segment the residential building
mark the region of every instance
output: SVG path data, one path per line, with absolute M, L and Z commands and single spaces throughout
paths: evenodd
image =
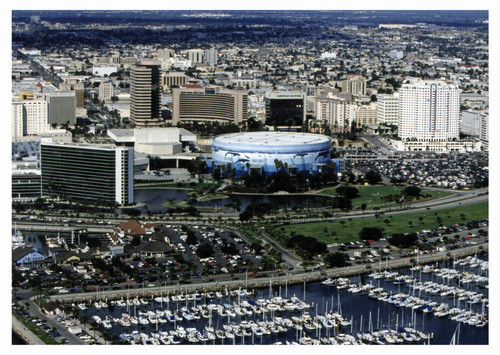
M 159 49 L 157 55 L 159 60 L 165 60 L 175 56 L 175 52 L 173 49 L 169 49 L 167 48 L 165 49 Z
M 354 95 L 366 95 L 366 80 L 363 76 L 359 75 L 351 74 L 352 75 L 348 75 L 346 80 L 342 80 L 341 82 L 341 86 L 342 92 L 346 92 L 351 94 Z
M 187 54 L 187 59 L 193 63 L 195 64 L 198 63 L 203 63 L 204 61 L 204 59 L 205 51 L 201 49 L 191 49 L 186 52 Z
M 57 197 L 68 200 L 104 201 L 109 203 L 114 202 L 121 204 L 128 204 L 133 202 L 133 148 L 119 147 L 113 145 L 69 144 L 41 143 L 41 150 L 42 196 L 48 196 Z
M 48 103 L 44 100 L 30 100 L 32 101 L 12 102 L 12 137 L 14 140 L 21 137 L 29 135 L 39 135 L 50 131 L 49 116 L 49 108 Z
M 103 101 L 107 101 L 112 99 L 114 93 L 113 88 L 113 83 L 110 81 L 106 82 L 101 82 L 99 86 L 98 92 L 98 96 L 99 100 Z
M 482 117 L 485 111 L 473 110 L 469 110 L 461 112 L 460 128 L 460 132 L 467 135 L 478 137 L 480 136 L 481 128 L 481 124 L 483 119 Z
M 13 102 L 11 106 L 11 125 L 12 123 L 11 131 L 12 139 L 14 140 L 18 138 L 23 137 L 26 129 L 26 123 L 24 111 L 24 106 L 23 102 Z
M 376 123 L 388 125 L 398 126 L 399 104 L 399 95 L 400 94 L 396 93 L 392 95 L 387 94 L 383 94 L 377 95 L 376 110 Z
M 482 143 L 482 150 L 489 151 L 489 115 L 487 111 L 482 117 L 481 123 L 480 140 Z
M 163 72 L 161 77 L 162 85 L 163 89 L 165 90 L 169 89 L 173 87 L 179 87 L 185 85 L 187 80 L 187 76 L 182 72 Z
M 173 124 L 175 125 L 181 121 L 186 122 L 201 121 L 211 121 L 239 123 L 247 120 L 248 112 L 248 99 L 247 91 L 239 90 L 229 90 L 219 87 L 193 87 L 186 86 L 173 89 Z
M 458 87 L 455 83 L 445 81 L 429 80 L 418 80 L 413 83 L 407 84 L 403 84 L 399 91 L 399 115 L 398 134 L 401 139 L 406 140 L 431 141 L 446 141 L 455 139 L 459 139 L 459 120 L 460 98 L 460 91 Z
M 359 105 L 355 111 L 355 118 L 356 126 L 359 127 L 375 124 L 376 122 L 376 107 L 375 103 L 370 105 Z
M 139 65 L 131 67 L 130 84 L 130 121 L 136 126 L 141 126 L 154 125 L 161 117 L 160 107 L 161 97 L 160 73 L 161 63 L 157 61 L 144 61 Z
M 337 132 L 350 131 L 351 123 L 355 119 L 356 105 L 350 100 L 339 97 L 329 93 L 329 96 L 316 97 L 316 120 L 324 121 L 328 124 L 332 131 Z
M 217 50 L 213 48 L 211 48 L 204 51 L 204 62 L 213 67 L 217 65 Z

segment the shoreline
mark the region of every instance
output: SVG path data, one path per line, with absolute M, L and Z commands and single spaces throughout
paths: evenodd
M 83 301 L 87 301 L 99 298 L 112 300 L 119 299 L 126 297 L 136 297 L 153 296 L 169 294 L 177 294 L 191 292 L 213 292 L 228 289 L 232 290 L 240 288 L 251 288 L 256 289 L 268 287 L 271 284 L 275 286 L 280 286 L 303 283 L 320 281 L 327 278 L 350 277 L 369 273 L 376 269 L 376 266 L 369 264 L 368 265 L 352 266 L 339 269 L 332 269 L 321 271 L 312 271 L 295 275 L 273 276 L 261 279 L 252 279 L 248 280 L 242 279 L 228 281 L 164 286 L 146 289 L 120 290 L 102 291 L 98 296 L 96 292 L 81 294 L 51 295 L 50 300 L 58 300 L 63 303 Z M 453 257 L 464 257 L 482 252 L 488 252 L 488 245 L 483 245 L 480 250 L 478 245 L 473 248 L 468 248 L 464 250 L 460 250 L 450 251 L 440 255 L 425 255 L 419 258 L 421 263 L 429 263 L 438 262 Z M 417 263 L 409 261 L 415 258 L 408 258 L 404 260 L 394 260 L 387 265 L 386 269 L 399 269 L 412 266 Z M 445 255 L 449 253 L 451 256 Z

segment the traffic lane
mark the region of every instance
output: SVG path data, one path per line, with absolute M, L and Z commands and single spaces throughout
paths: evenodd
M 88 345 L 86 343 L 75 335 L 69 332 L 65 326 L 60 323 L 51 316 L 46 315 L 40 311 L 38 307 L 33 303 L 31 299 L 26 301 L 25 300 L 25 304 L 28 308 L 31 315 L 36 318 L 44 319 L 51 328 L 55 326 L 57 330 L 62 337 L 68 340 L 70 344 L 75 345 Z

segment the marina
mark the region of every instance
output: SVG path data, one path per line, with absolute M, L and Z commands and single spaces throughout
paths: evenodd
M 381 344 L 450 344 L 452 338 L 460 344 L 488 344 L 488 261 L 472 256 L 466 258 L 425 265 L 421 265 L 396 271 L 376 270 L 369 274 L 355 277 L 329 279 L 319 282 L 279 286 L 273 286 L 271 281 L 269 287 L 257 289 L 222 289 L 212 292 L 180 292 L 175 294 L 166 292 L 159 295 L 127 297 L 113 300 L 99 297 L 91 301 L 71 304 L 79 320 L 85 319 L 90 324 L 94 324 L 99 332 L 107 334 L 109 338 L 125 344 L 231 344 Z M 457 325 L 461 324 L 460 337 L 456 335 Z M 64 321 L 71 324 L 71 316 Z

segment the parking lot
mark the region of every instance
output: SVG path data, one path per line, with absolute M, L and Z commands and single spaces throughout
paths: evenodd
M 396 160 L 365 160 L 350 163 L 352 168 L 360 168 L 366 170 L 373 170 L 377 171 L 381 174 L 406 183 L 418 185 L 424 187 L 437 187 L 455 189 L 460 189 L 468 186 L 472 186 L 477 181 L 482 181 L 488 178 L 488 153 L 482 152 L 465 154 L 455 153 L 442 154 L 434 153 L 407 153 L 399 154 L 400 159 Z

